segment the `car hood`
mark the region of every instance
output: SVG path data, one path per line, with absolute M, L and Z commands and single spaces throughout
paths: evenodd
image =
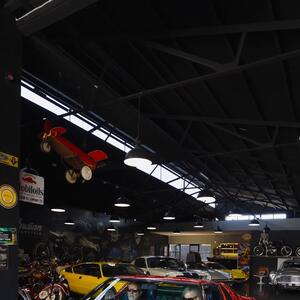
M 175 270 L 163 268 L 148 268 L 150 275 L 161 276 L 170 276 L 174 277 L 179 276 L 183 276 L 183 272 L 182 272 Z
M 295 268 L 292 268 L 288 269 L 281 271 L 276 274 L 278 276 L 285 275 L 296 276 L 294 275 L 299 276 L 300 276 L 300 270 Z
M 214 281 L 226 281 L 231 279 L 231 275 L 229 273 L 219 270 L 214 270 L 208 269 L 210 270 L 192 269 L 194 270 L 188 270 L 190 271 L 197 272 L 200 276 L 200 274 L 207 273 L 211 276 L 211 280 Z

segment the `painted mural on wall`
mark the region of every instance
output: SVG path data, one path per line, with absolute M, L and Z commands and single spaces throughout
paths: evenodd
M 22 204 L 26 206 L 21 208 L 20 235 L 20 247 L 22 252 L 27 254 L 32 258 L 38 258 L 44 256 L 56 257 L 61 260 L 70 261 L 85 260 L 83 261 L 104 260 L 131 261 L 136 257 L 141 255 L 162 254 L 164 246 L 168 243 L 167 239 L 158 235 L 146 234 L 143 236 L 137 236 L 136 232 L 138 227 L 133 224 L 124 223 L 117 227 L 117 232 L 109 232 L 105 229 L 109 226 L 109 216 L 86 211 L 72 210 L 72 217 L 75 222 L 76 226 L 64 226 L 65 214 L 49 214 L 49 210 L 45 208 L 39 210 L 28 204 Z

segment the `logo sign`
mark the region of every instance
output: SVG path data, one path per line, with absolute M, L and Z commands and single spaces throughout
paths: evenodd
M 3 164 L 10 166 L 15 167 L 17 168 L 19 163 L 19 161 L 18 157 L 2 152 L 0 152 L 0 163 Z
M 42 205 L 44 204 L 44 178 L 39 176 L 35 175 L 25 172 L 21 172 L 20 175 L 20 194 L 19 196 L 21 201 L 37 204 Z
M 17 194 L 15 190 L 12 186 L 5 184 L 0 186 L 0 205 L 7 209 L 10 209 L 16 206 L 17 202 Z

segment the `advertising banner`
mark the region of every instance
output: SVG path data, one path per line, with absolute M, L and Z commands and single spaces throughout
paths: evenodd
M 44 178 L 40 176 L 31 174 L 26 172 L 20 172 L 20 195 L 19 197 L 20 201 L 21 201 L 42 205 L 44 204 Z

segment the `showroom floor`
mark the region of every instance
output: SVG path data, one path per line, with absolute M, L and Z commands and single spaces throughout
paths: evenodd
M 233 288 L 236 290 L 242 295 L 251 296 L 255 297 L 256 300 L 274 300 L 272 299 L 281 300 L 296 300 L 300 299 L 300 291 L 292 291 L 276 290 L 275 287 L 268 285 L 264 285 L 260 286 L 255 283 L 251 283 L 250 286 L 247 284 L 239 288 Z

